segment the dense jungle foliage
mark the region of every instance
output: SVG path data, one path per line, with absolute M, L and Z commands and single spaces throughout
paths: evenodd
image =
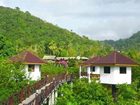
M 11 64 L 6 60 L 1 59 L 0 62 L 0 101 L 6 99 L 12 94 L 15 92 L 16 92 L 26 85 L 28 85 L 26 84 L 30 81 L 26 80 L 25 81 L 25 77 L 23 72 L 20 71 L 23 69 L 23 65 L 17 64 Z
M 127 84 L 122 85 L 118 85 L 117 88 L 117 102 L 114 102 L 112 97 L 111 88 L 111 87 L 101 85 L 101 84 L 94 81 L 94 80 L 89 84 L 86 79 L 82 79 L 84 80 L 77 80 L 75 81 L 71 84 L 65 84 L 59 88 L 58 94 L 59 96 L 57 100 L 57 105 L 140 105 L 140 87 L 136 86 L 139 85 L 135 82 L 134 82 L 130 85 L 125 85 Z

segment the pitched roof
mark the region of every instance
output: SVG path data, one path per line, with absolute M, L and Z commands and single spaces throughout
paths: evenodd
M 93 57 L 89 59 L 88 60 L 81 63 L 81 65 L 86 65 L 84 66 L 91 65 L 91 63 L 93 63 L 100 59 L 102 57 L 97 56 L 95 57 Z
M 113 65 L 116 66 L 114 65 L 119 66 L 134 66 L 138 65 L 138 64 L 128 57 L 125 56 L 118 52 L 115 51 L 106 56 L 102 57 L 94 62 L 91 62 L 91 64 L 100 65 Z
M 28 51 L 24 51 L 26 52 L 23 52 L 17 55 L 10 58 L 10 60 L 14 62 L 18 62 L 26 64 L 42 64 L 45 62 L 43 60 L 32 53 Z
M 100 57 L 95 57 L 91 58 L 86 61 L 80 64 L 86 66 L 92 65 L 103 66 L 137 66 L 138 64 L 128 57 L 125 56 L 118 52 L 115 51 L 111 53 L 106 56 Z

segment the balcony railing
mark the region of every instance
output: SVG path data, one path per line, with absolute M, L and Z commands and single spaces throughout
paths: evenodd
M 93 78 L 99 79 L 100 75 L 101 74 L 92 74 L 91 72 L 90 77 Z M 81 72 L 81 76 L 86 77 L 88 76 L 87 72 Z

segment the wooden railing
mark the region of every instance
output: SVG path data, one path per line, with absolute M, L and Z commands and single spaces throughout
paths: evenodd
M 92 74 L 91 72 L 90 77 L 93 78 L 99 79 L 100 75 L 98 74 Z M 81 72 L 81 76 L 88 76 L 87 73 L 88 72 Z
M 91 78 L 98 79 L 100 78 L 100 75 L 98 74 L 91 74 L 91 76 L 90 74 Z
M 31 95 L 37 92 L 35 91 L 41 88 L 47 84 L 51 83 L 50 84 L 49 86 L 44 89 L 46 90 L 41 91 L 41 94 L 36 97 L 36 101 L 35 102 L 37 103 L 41 101 L 43 97 L 47 97 L 51 92 L 60 82 L 69 80 L 70 79 L 69 77 L 71 76 L 67 75 L 65 74 L 67 73 L 65 73 L 55 76 L 47 76 L 43 79 L 40 80 L 31 86 L 28 86 L 24 88 L 20 91 L 19 92 L 12 95 L 5 101 L 4 102 L 0 102 L 0 105 L 17 105 L 27 98 Z M 38 105 L 40 104 L 35 104 Z M 31 101 L 30 103 L 32 103 Z
M 81 72 L 81 76 L 87 76 L 87 72 Z

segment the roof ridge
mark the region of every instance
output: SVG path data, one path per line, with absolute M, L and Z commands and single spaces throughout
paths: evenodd
M 35 52 L 26 51 L 28 52 L 38 59 L 42 60 L 43 61 L 42 57 L 41 59 Z
M 23 53 L 24 55 L 23 55 L 23 61 L 25 61 L 26 57 L 28 53 L 28 51 L 26 51 Z M 24 53 L 25 53 L 25 54 Z

